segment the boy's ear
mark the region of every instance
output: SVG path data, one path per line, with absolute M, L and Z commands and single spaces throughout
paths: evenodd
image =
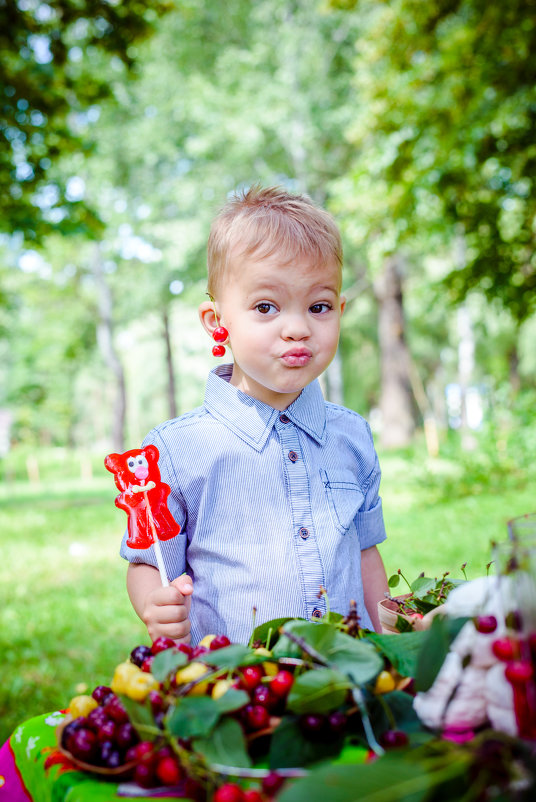
M 219 325 L 216 315 L 213 302 L 209 301 L 204 301 L 199 306 L 198 311 L 200 320 L 204 328 L 211 338 L 215 328 Z
M 339 301 L 340 299 L 340 311 L 341 315 L 344 313 L 346 305 L 346 297 L 342 295 L 341 295 Z

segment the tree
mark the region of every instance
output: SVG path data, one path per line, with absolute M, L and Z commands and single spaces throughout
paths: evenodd
M 127 3 L 116 3 L 105 0 L 58 0 L 52 4 L 31 0 L 27 2 L 4 0 L 0 5 L 1 98 L 0 116 L 0 217 L 5 233 L 21 232 L 27 240 L 40 240 L 46 232 L 57 230 L 65 232 L 85 230 L 89 232 L 100 229 L 99 217 L 77 196 L 76 187 L 61 179 L 54 168 L 65 153 L 88 149 L 78 131 L 80 120 L 91 115 L 94 105 L 114 92 L 109 70 L 111 65 L 116 77 L 126 71 L 133 75 L 135 62 L 135 43 L 151 33 L 156 18 L 170 8 L 166 0 L 137 0 Z

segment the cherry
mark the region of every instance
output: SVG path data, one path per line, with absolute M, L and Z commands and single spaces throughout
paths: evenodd
M 506 667 L 505 672 L 506 679 L 513 685 L 527 683 L 532 677 L 534 672 L 530 662 L 522 660 L 518 660 L 509 663 Z
M 497 628 L 497 620 L 495 616 L 491 615 L 482 615 L 474 618 L 474 626 L 478 632 L 484 634 L 488 634 L 494 632 Z
M 130 661 L 139 667 L 141 667 L 145 659 L 150 656 L 152 652 L 150 647 L 146 645 L 139 645 L 132 650 L 130 654 Z
M 124 750 L 129 748 L 139 740 L 139 736 L 133 726 L 130 722 L 117 725 L 115 733 L 115 741 L 118 747 L 122 748 Z
M 499 638 L 493 641 L 492 646 L 492 651 L 495 656 L 498 659 L 506 662 L 514 659 L 517 651 L 516 645 L 517 646 L 511 638 L 503 637 L 504 638 Z
M 212 334 L 213 340 L 217 343 L 223 343 L 229 338 L 229 334 L 226 328 L 222 326 L 219 326 L 214 329 Z
M 108 717 L 102 724 L 98 730 L 97 734 L 97 738 L 99 742 L 104 742 L 108 740 L 114 741 L 115 737 L 117 728 L 117 723 Z
M 345 730 L 347 722 L 346 714 L 341 711 L 335 711 L 328 715 L 328 725 L 330 732 L 336 735 L 341 735 Z
M 109 701 L 109 697 L 113 696 L 113 693 L 110 687 L 102 685 L 95 687 L 92 693 L 92 696 L 99 705 L 102 705 Z
M 191 656 L 193 659 L 209 652 L 209 648 L 205 646 L 199 645 L 197 645 L 192 649 Z
M 266 685 L 261 683 L 254 688 L 252 694 L 252 700 L 255 705 L 260 705 L 269 710 L 274 706 L 276 700 L 269 685 Z
M 133 753 L 134 759 L 141 762 L 150 758 L 154 757 L 154 747 L 152 742 L 148 741 L 141 741 L 132 749 Z
M 155 784 L 155 775 L 153 766 L 147 762 L 142 762 L 135 766 L 134 773 L 134 781 L 142 787 L 145 788 L 149 788 Z
M 218 788 L 214 793 L 213 802 L 244 802 L 244 792 L 236 783 L 226 783 Z
M 69 735 L 67 739 L 67 749 L 74 757 L 80 760 L 91 763 L 95 757 L 97 749 L 97 736 L 92 730 L 83 727 L 76 730 Z
M 152 664 L 154 660 L 154 655 L 149 655 L 143 662 L 141 666 L 141 670 L 146 673 L 151 673 L 152 668 Z
M 309 714 L 303 714 L 300 718 L 300 726 L 305 736 L 311 739 L 319 738 L 323 733 L 326 722 L 325 715 L 311 713 Z
M 240 687 L 250 692 L 260 683 L 263 675 L 263 669 L 258 665 L 252 665 L 254 666 L 249 666 L 242 669 L 240 681 L 239 683 Z
M 106 714 L 103 707 L 97 707 L 90 711 L 87 717 L 87 722 L 89 726 L 97 732 L 102 727 L 104 723 L 110 721 L 110 720 Z
M 276 771 L 271 771 L 263 778 L 261 783 L 263 792 L 269 796 L 274 796 L 279 790 L 282 786 L 284 782 L 284 777 L 281 777 Z
M 249 729 L 254 730 L 260 730 L 266 728 L 269 724 L 269 714 L 267 708 L 259 704 L 253 704 L 251 705 L 247 705 L 244 709 L 244 719 Z
M 155 714 L 162 711 L 164 707 L 164 700 L 162 695 L 156 690 L 149 691 L 148 698 L 153 714 Z
M 152 644 L 151 649 L 151 654 L 155 655 L 163 651 L 165 651 L 176 646 L 175 641 L 170 638 L 164 636 L 160 636 L 155 639 Z
M 216 635 L 211 642 L 209 648 L 212 651 L 220 649 L 231 645 L 230 639 L 225 635 Z
M 118 724 L 125 723 L 129 720 L 128 715 L 123 705 L 117 696 L 112 697 L 104 707 L 104 711 L 108 717 Z
M 400 730 L 395 730 L 391 729 L 384 732 L 380 738 L 380 744 L 386 749 L 390 749 L 403 747 L 407 745 L 409 741 L 407 734 Z
M 264 802 L 264 798 L 260 792 L 256 789 L 248 789 L 244 791 L 244 802 Z
M 185 654 L 188 660 L 191 660 L 192 658 L 193 647 L 186 643 L 180 643 L 177 647 L 178 651 Z
M 163 785 L 172 786 L 178 784 L 183 777 L 183 773 L 177 760 L 172 755 L 166 756 L 160 758 L 157 762 L 155 772 L 158 779 Z
M 294 681 L 294 677 L 292 673 L 286 670 L 281 670 L 272 678 L 270 685 L 271 690 L 277 697 L 282 698 L 288 695 Z
M 116 768 L 122 764 L 122 757 L 120 752 L 112 740 L 105 740 L 100 745 L 99 762 L 106 766 L 108 768 Z
M 220 357 L 225 355 L 225 347 L 222 345 L 214 345 L 212 349 L 212 354 L 216 357 Z

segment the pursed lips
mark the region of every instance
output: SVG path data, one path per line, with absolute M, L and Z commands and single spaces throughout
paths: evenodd
M 303 348 L 293 348 L 283 353 L 280 358 L 288 366 L 304 366 L 312 359 L 312 353 L 309 349 Z

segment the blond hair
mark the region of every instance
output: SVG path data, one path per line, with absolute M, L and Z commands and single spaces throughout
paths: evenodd
M 291 194 L 279 187 L 263 188 L 257 185 L 232 196 L 214 220 L 210 232 L 207 250 L 208 278 L 208 295 L 215 297 L 232 257 L 242 255 L 263 259 L 278 253 L 284 265 L 298 258 L 307 258 L 317 264 L 334 263 L 342 270 L 342 245 L 339 231 L 331 215 L 317 206 L 306 196 Z

